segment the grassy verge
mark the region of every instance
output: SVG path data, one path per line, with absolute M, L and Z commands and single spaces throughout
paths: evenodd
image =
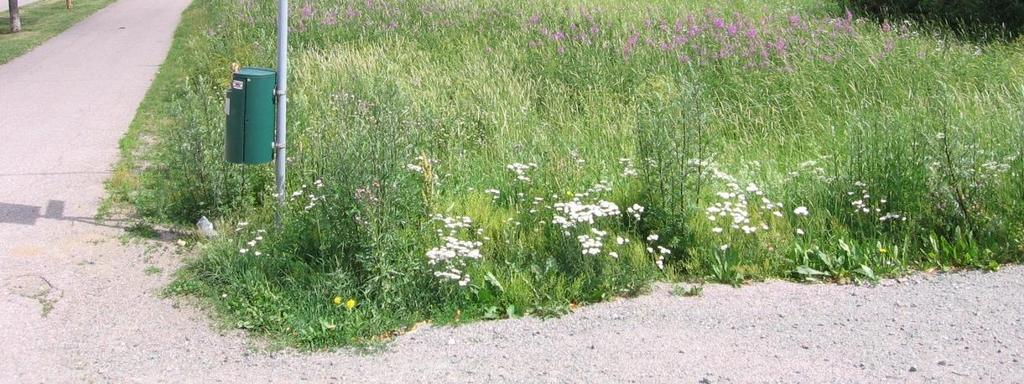
M 5 63 L 25 53 L 67 29 L 78 22 L 113 2 L 115 0 L 79 0 L 75 2 L 73 10 L 66 10 L 64 0 L 41 0 L 20 8 L 20 12 L 23 30 L 18 33 L 10 33 L 9 27 L 10 23 L 8 12 L 0 13 L 0 64 Z
M 149 195 L 157 191 L 143 189 L 140 171 L 148 167 L 148 158 L 146 154 L 159 139 L 161 130 L 167 130 L 181 122 L 174 114 L 180 103 L 180 82 L 188 81 L 190 74 L 189 51 L 195 49 L 209 49 L 204 46 L 197 45 L 202 29 L 211 23 L 208 9 L 192 5 L 183 14 L 182 20 L 175 32 L 173 42 L 166 59 L 139 107 L 129 128 L 119 143 L 121 158 L 114 167 L 111 178 L 105 183 L 110 195 L 101 205 L 99 216 L 106 217 L 118 214 L 136 215 L 138 209 L 143 207 L 124 203 L 147 201 Z M 169 222 L 166 218 L 157 218 L 152 212 L 144 211 L 137 215 L 141 219 Z
M 980 46 L 910 23 L 875 23 L 807 1 L 731 2 L 526 1 L 309 1 L 295 5 L 293 26 L 289 197 L 281 231 L 273 228 L 272 170 L 266 166 L 244 167 L 224 164 L 222 99 L 232 64 L 273 65 L 274 8 L 263 3 L 215 0 L 192 5 L 179 32 L 171 55 L 123 145 L 126 156 L 110 186 L 117 201 L 130 203 L 147 220 L 190 225 L 203 215 L 213 218 L 222 236 L 201 246 L 201 256 L 182 270 L 170 291 L 205 297 L 230 324 L 308 348 L 369 342 L 423 320 L 450 322 L 523 315 L 557 315 L 579 305 L 642 292 L 655 280 L 705 280 L 734 284 L 766 278 L 837 281 L 871 280 L 916 269 L 989 268 L 1020 260 L 1024 252 L 1023 47 L 1019 42 L 995 42 Z

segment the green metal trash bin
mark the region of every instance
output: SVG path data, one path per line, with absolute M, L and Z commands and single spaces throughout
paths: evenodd
M 231 86 L 227 94 L 225 111 L 227 115 L 225 139 L 225 150 L 226 162 L 239 164 L 263 164 L 273 160 L 276 110 L 275 105 L 276 71 L 269 69 L 246 67 L 234 74 Z

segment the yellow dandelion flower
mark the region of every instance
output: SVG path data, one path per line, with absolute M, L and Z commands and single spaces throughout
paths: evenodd
M 345 304 L 345 305 L 348 310 L 352 310 L 357 304 L 356 300 L 354 299 L 349 299 Z
M 342 298 L 339 296 L 335 296 L 333 299 L 333 304 L 336 306 L 340 306 L 342 303 Z

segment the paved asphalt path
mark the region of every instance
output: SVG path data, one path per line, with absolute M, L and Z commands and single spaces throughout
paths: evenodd
M 601 383 L 838 382 L 914 382 L 1024 383 L 1024 267 L 1007 267 L 996 273 L 921 274 L 873 286 L 804 285 L 782 282 L 757 283 L 740 289 L 708 285 L 702 297 L 675 297 L 664 284 L 645 296 L 589 306 L 557 319 L 543 320 L 532 318 L 475 323 L 458 327 L 419 327 L 377 352 L 340 351 L 313 353 L 267 350 L 262 343 L 239 332 L 221 329 L 196 305 L 158 296 L 182 258 L 169 242 L 122 243 L 123 230 L 117 222 L 98 223 L 92 218 L 104 193 L 102 184 L 117 156 L 117 143 L 168 49 L 172 31 L 189 0 L 121 0 L 30 53 L 0 67 L 0 253 L 0 383 L 127 382 L 345 382 L 430 383 L 453 382 Z M 161 267 L 161 273 L 145 274 L 146 266 Z
M 118 155 L 117 144 L 165 57 L 181 13 L 190 0 L 119 0 L 21 57 L 0 66 L 0 262 L 0 382 L 62 382 L 91 371 L 78 364 L 84 356 L 99 357 L 123 347 L 121 338 L 132 333 L 142 306 L 127 305 L 129 300 L 138 300 L 140 286 L 121 286 L 128 268 L 135 269 L 137 254 L 114 246 L 96 247 L 114 242 L 120 230 L 99 225 L 93 219 L 104 192 L 103 183 Z M 110 329 L 105 337 L 92 338 L 89 332 Z
M 8 1 L 6 0 L 0 0 L 0 12 L 6 12 L 9 8 Z M 38 0 L 19 0 L 19 7 L 23 7 L 36 1 Z

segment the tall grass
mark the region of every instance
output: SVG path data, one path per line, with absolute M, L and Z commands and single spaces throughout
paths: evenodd
M 556 315 L 576 305 L 642 292 L 655 279 L 704 279 L 729 283 L 772 277 L 841 281 L 873 279 L 918 268 L 991 268 L 1021 258 L 1024 237 L 1022 45 L 1004 41 L 979 47 L 910 23 L 872 23 L 836 9 L 783 1 L 758 5 L 660 2 L 641 7 L 631 2 L 365 1 L 305 1 L 294 6 L 289 194 L 282 230 L 272 229 L 272 169 L 224 164 L 221 100 L 232 62 L 270 66 L 274 56 L 274 15 L 270 5 L 249 1 L 215 0 L 194 5 L 188 14 L 199 22 L 179 38 L 170 67 L 187 69 L 165 104 L 172 123 L 155 130 L 139 178 L 119 193 L 150 219 L 190 224 L 202 214 L 217 218 L 224 236 L 202 249 L 203 256 L 186 267 L 171 290 L 208 297 L 237 325 L 308 347 L 364 342 L 425 319 L 444 322 L 527 314 Z

